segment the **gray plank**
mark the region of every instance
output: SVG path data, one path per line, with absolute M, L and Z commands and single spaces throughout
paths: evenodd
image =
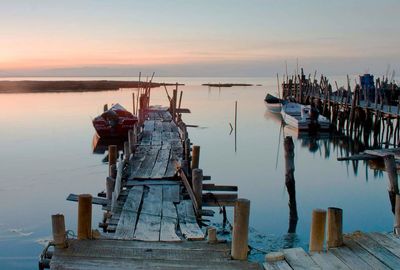
M 128 180 L 126 184 L 127 187 L 129 187 L 137 185 L 177 185 L 181 184 L 177 181 L 175 180 L 165 180 L 159 179 L 161 180 L 156 179 L 158 180 Z
M 139 208 L 142 198 L 143 190 L 143 186 L 136 186 L 131 188 L 129 192 L 121 213 L 116 230 L 114 237 L 118 239 L 133 239 L 138 213 Z
M 301 248 L 292 248 L 290 249 L 284 249 L 283 251 L 286 260 L 289 264 L 294 270 L 300 270 L 323 269 L 317 265 L 305 251 Z
M 177 207 L 178 213 L 179 225 L 181 232 L 184 237 L 189 240 L 203 240 L 205 236 L 203 232 L 198 225 L 194 213 L 192 203 L 190 200 L 185 200 L 180 202 L 180 203 L 176 205 Z
M 180 186 L 178 185 L 164 185 L 163 188 L 163 201 L 168 201 L 176 203 L 179 203 L 180 199 Z
M 333 248 L 328 251 L 334 254 L 334 255 L 340 259 L 348 266 L 352 269 L 375 270 L 374 269 L 374 268 L 370 266 L 370 265 L 359 257 L 357 253 L 353 252 L 352 250 L 345 246 L 343 246 L 339 248 Z
M 92 204 L 103 205 L 107 205 L 110 201 L 104 198 L 98 197 L 93 197 L 92 200 Z M 69 196 L 67 198 L 68 201 L 71 201 L 78 202 L 78 199 L 79 195 L 75 194 L 69 194 Z
M 162 198 L 162 186 L 148 186 L 144 192 L 142 209 L 139 216 L 139 220 L 134 234 L 134 239 L 146 241 L 159 241 L 160 237 L 161 220 Z
M 263 263 L 263 266 L 265 270 L 292 270 L 292 269 L 288 263 L 284 260 L 280 260 L 282 261 L 271 262 L 267 262 Z
M 355 241 L 346 235 L 343 239 L 345 245 L 349 248 L 355 253 L 363 260 L 367 263 L 374 269 L 390 269 L 378 259 L 363 247 L 360 245 Z
M 314 262 L 319 265 L 322 269 L 331 270 L 351 270 L 348 266 L 332 253 L 328 252 L 323 252 L 319 253 L 315 252 L 315 253 L 310 254 L 311 257 Z
M 154 146 L 156 147 L 148 147 L 144 160 L 142 161 L 140 167 L 137 171 L 137 173 L 133 176 L 136 178 L 149 178 L 150 175 L 153 169 L 155 162 L 157 158 L 158 152 L 160 148 L 159 146 Z
M 168 166 L 171 149 L 171 148 L 172 147 L 169 146 L 165 147 L 161 147 L 163 148 L 159 150 L 154 166 L 150 175 L 151 178 L 155 179 L 159 179 L 163 178 L 167 170 L 167 166 Z
M 171 201 L 166 201 L 168 200 L 164 201 L 163 200 L 162 215 L 161 225 L 160 236 L 160 241 L 181 241 L 181 239 L 176 233 L 178 223 L 178 219 L 176 209 L 174 203 Z
M 385 264 L 391 268 L 396 269 L 400 264 L 400 259 L 380 244 L 363 233 L 355 233 L 350 235 L 351 239 L 355 241 L 361 246 L 378 259 Z
M 160 131 L 154 131 L 152 134 L 152 138 L 151 145 L 161 145 L 162 143 L 162 135 Z
M 372 232 L 374 233 L 368 233 L 368 236 L 377 242 L 388 250 L 392 253 L 398 257 L 400 257 L 400 244 L 396 241 L 381 233 L 376 233 Z
M 154 130 L 155 125 L 155 121 L 153 120 L 146 120 L 144 123 L 143 131 L 144 129 L 144 131 L 148 131 L 153 132 Z

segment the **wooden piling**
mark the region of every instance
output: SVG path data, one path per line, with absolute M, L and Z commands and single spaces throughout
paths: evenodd
M 246 199 L 241 198 L 236 201 L 234 211 L 234 223 L 232 236 L 232 240 L 231 255 L 233 259 L 238 260 L 247 260 L 248 248 L 248 229 L 249 225 L 250 205 L 250 201 Z
M 108 151 L 109 169 L 109 173 L 110 177 L 112 174 L 112 170 L 111 172 L 112 165 L 115 165 L 118 157 L 118 154 L 117 145 L 109 145 L 108 147 Z
M 312 215 L 312 219 L 310 236 L 309 249 L 310 252 L 319 252 L 323 250 L 323 247 L 325 235 L 326 214 L 326 210 L 320 209 L 314 209 Z
M 91 239 L 92 237 L 92 196 L 89 194 L 81 194 L 78 198 L 78 240 Z
M 397 174 L 397 169 L 395 159 L 393 155 L 388 155 L 384 157 L 384 159 L 385 169 L 388 175 L 389 180 L 388 187 L 389 196 L 391 203 L 392 209 L 393 214 L 395 210 L 396 196 L 399 192 Z
M 52 215 L 52 226 L 53 242 L 56 247 L 61 248 L 65 248 L 66 246 L 66 235 L 65 224 L 64 215 L 62 214 L 54 214 L 56 215 Z
M 208 238 L 208 242 L 209 244 L 213 244 L 218 242 L 217 236 L 217 232 L 215 227 L 209 227 L 207 230 Z
M 194 145 L 193 144 L 192 151 L 192 164 L 191 168 L 192 170 L 195 169 L 199 168 L 200 149 L 200 146 Z
M 343 228 L 342 230 L 343 222 L 343 210 L 339 208 L 330 207 L 329 209 L 328 207 L 327 218 L 327 248 L 332 248 L 339 247 L 343 245 Z
M 108 110 L 108 104 L 104 104 L 103 109 L 104 112 Z
M 203 176 L 203 171 L 200 169 L 196 168 L 192 170 L 192 186 L 193 190 L 199 209 L 199 211 L 202 207 L 202 194 Z
M 396 198 L 395 206 L 394 229 L 394 234 L 396 235 L 400 235 L 400 195 L 397 194 L 395 198 Z
M 109 175 L 106 179 L 106 199 L 111 200 L 112 198 L 112 194 L 114 190 L 115 186 L 115 178 L 114 178 L 110 176 Z
M 136 138 L 135 134 L 134 129 L 128 131 L 128 140 L 130 152 L 133 153 L 135 152 L 136 144 Z
M 130 146 L 128 141 L 125 141 L 124 144 L 124 158 L 125 160 L 129 160 L 130 155 L 131 153 Z
M 284 138 L 285 161 L 285 184 L 288 192 L 289 198 L 289 224 L 288 233 L 295 233 L 297 225 L 298 219 L 297 208 L 296 197 L 295 182 L 294 173 L 295 169 L 294 160 L 294 145 L 292 137 L 288 136 Z

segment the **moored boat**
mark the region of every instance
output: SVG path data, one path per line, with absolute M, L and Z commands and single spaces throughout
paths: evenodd
M 267 108 L 270 112 L 278 113 L 281 112 L 282 104 L 282 99 L 276 97 L 270 94 L 267 94 L 264 100 L 264 102 Z
M 138 122 L 138 118 L 128 111 L 122 106 L 119 104 L 114 104 L 111 108 L 105 111 L 105 112 L 93 119 L 93 125 L 97 133 L 101 138 L 110 137 L 126 137 L 129 130 L 133 128 L 136 122 Z
M 325 117 L 319 114 L 318 110 L 310 106 L 302 105 L 297 103 L 291 102 L 286 102 L 282 107 L 281 111 L 282 117 L 285 123 L 299 130 L 305 131 L 308 130 L 328 130 L 330 127 L 330 121 Z

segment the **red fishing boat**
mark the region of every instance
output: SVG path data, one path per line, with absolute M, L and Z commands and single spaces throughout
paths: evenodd
M 138 123 L 138 118 L 128 111 L 122 106 L 119 104 L 114 104 L 111 108 L 107 110 L 99 116 L 93 119 L 93 125 L 97 133 L 101 138 L 110 137 L 126 137 L 128 133 L 128 130 L 132 129 L 137 121 Z

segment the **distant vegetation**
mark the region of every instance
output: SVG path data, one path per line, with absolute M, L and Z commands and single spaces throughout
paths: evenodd
M 216 87 L 225 87 L 242 86 L 253 86 L 253 84 L 239 83 L 205 83 L 207 84 L 202 84 L 203 86 Z
M 136 88 L 139 86 L 143 88 L 149 86 L 149 84 L 145 82 L 129 81 L 113 81 L 103 80 L 81 81 L 35 81 L 24 80 L 20 81 L 0 81 L 0 93 L 30 93 L 53 92 L 87 92 L 100 91 L 117 90 L 121 88 Z M 174 85 L 176 84 L 155 83 L 151 83 L 149 87 L 159 87 L 163 85 Z

